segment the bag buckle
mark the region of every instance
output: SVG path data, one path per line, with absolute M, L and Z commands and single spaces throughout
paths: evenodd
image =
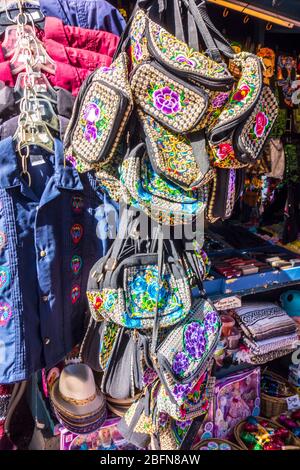
M 105 266 L 105 270 L 108 271 L 112 271 L 116 268 L 117 264 L 117 259 L 113 258 L 109 258 L 106 263 Z

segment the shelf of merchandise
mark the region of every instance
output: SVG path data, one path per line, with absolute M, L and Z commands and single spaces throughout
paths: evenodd
M 210 294 L 209 297 L 213 302 L 215 302 L 226 297 L 233 297 L 231 296 L 244 297 L 251 296 L 263 293 L 269 293 L 281 289 L 287 289 L 298 286 L 300 290 L 300 280 L 294 281 L 287 283 L 280 283 L 267 286 L 264 286 L 251 289 L 251 288 L 246 290 L 234 292 L 224 293 Z

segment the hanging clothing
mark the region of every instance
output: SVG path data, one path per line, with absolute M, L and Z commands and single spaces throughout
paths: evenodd
M 0 82 L 0 124 L 4 123 L 12 118 L 12 117 L 19 116 L 20 112 L 20 103 L 16 103 L 14 88 L 5 85 L 4 82 Z M 52 103 L 53 108 L 57 115 L 65 118 L 69 120 L 71 116 L 74 104 L 75 98 L 69 91 L 62 88 L 56 89 L 57 100 L 56 104 Z
M 82 84 L 86 78 L 91 72 L 90 70 L 83 68 L 77 68 L 67 63 L 56 62 L 56 70 L 54 76 L 53 74 L 45 73 L 45 75 L 48 79 L 51 85 L 55 87 L 59 87 L 68 90 L 75 96 L 77 95 Z M 3 53 L 1 43 L 0 44 L 0 81 L 4 82 L 6 86 L 14 87 L 18 75 L 13 75 L 11 69 L 9 61 L 6 61 Z
M 74 167 L 64 166 L 63 147 L 61 141 L 55 140 L 55 156 L 33 146 L 28 162 L 32 183 L 30 187 L 20 174 L 20 159 L 16 154 L 13 141 L 10 137 L 0 142 L 0 204 L 1 208 L 0 227 L 0 383 L 11 383 L 29 378 L 32 373 L 42 368 L 55 366 L 81 340 L 84 332 L 84 318 L 87 307 L 85 293 L 89 272 L 94 263 L 106 252 L 108 246 L 107 233 L 107 213 L 110 217 L 115 209 L 106 196 L 97 192 L 97 184 L 91 174 L 78 174 Z
M 83 49 L 107 56 L 113 58 L 119 41 L 119 36 L 103 30 L 88 29 L 80 27 L 65 25 L 63 23 L 60 19 L 53 17 L 47 17 L 45 23 L 43 41 L 44 42 L 51 40 L 55 41 L 61 45 L 67 47 L 71 47 L 77 49 Z
M 40 0 L 40 6 L 41 10 L 46 17 L 48 16 L 60 18 L 66 25 L 78 26 L 82 28 L 102 30 L 110 32 L 119 36 L 122 34 L 126 24 L 125 20 L 117 9 L 105 0 Z

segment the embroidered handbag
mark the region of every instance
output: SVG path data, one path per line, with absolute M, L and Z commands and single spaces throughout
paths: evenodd
M 126 53 L 121 53 L 110 67 L 102 67 L 89 76 L 82 87 L 76 100 L 65 138 L 65 155 L 67 160 L 76 165 L 79 171 L 86 171 L 97 168 L 112 158 L 118 146 L 133 106 L 132 95 L 128 80 L 128 61 Z
M 106 368 L 108 364 L 120 326 L 110 321 L 103 320 L 100 322 L 96 322 L 94 318 L 91 316 L 87 330 L 80 349 L 80 360 L 91 367 L 94 371 L 103 372 Z
M 207 55 L 190 48 L 186 43 L 178 39 L 148 17 L 141 9 L 137 10 L 133 18 L 129 34 L 131 59 L 134 67 L 132 80 L 136 80 L 135 75 L 140 76 L 145 74 L 150 76 L 150 68 L 155 81 L 158 77 L 161 84 L 157 90 L 151 91 L 151 95 L 146 112 L 164 120 L 163 124 L 170 125 L 170 119 L 165 118 L 173 117 L 180 132 L 186 132 L 187 127 L 192 128 L 191 123 L 181 122 L 181 116 L 190 108 L 196 100 L 200 107 L 192 116 L 187 117 L 183 120 L 193 119 L 193 130 L 199 124 L 198 128 L 204 128 L 210 121 L 212 111 L 216 105 L 216 98 L 220 106 L 229 98 L 227 92 L 232 88 L 234 80 L 228 70 L 200 12 L 197 7 L 193 9 L 192 14 L 196 20 L 196 27 L 199 31 L 207 47 Z M 141 88 L 137 88 L 135 94 L 140 104 L 144 107 L 147 94 L 146 87 L 141 84 Z M 182 89 L 176 89 L 177 79 L 182 85 Z M 227 42 L 226 47 L 227 53 L 233 53 Z M 192 103 L 185 103 L 186 98 L 192 98 Z M 158 70 L 158 74 L 153 72 L 152 67 Z M 193 93 L 199 93 L 198 97 L 194 97 Z M 176 77 L 182 77 L 182 82 Z M 193 83 L 192 88 L 187 83 Z M 217 61 L 208 56 L 213 56 Z M 169 88 L 172 92 L 170 96 Z
M 170 240 L 164 242 L 164 249 L 167 253 L 166 260 L 160 268 L 160 257 L 154 249 L 156 241 L 153 242 L 146 252 L 137 248 L 137 242 L 130 238 L 132 234 L 136 235 L 136 229 L 132 227 L 128 229 L 125 216 L 121 222 L 121 226 L 118 236 L 107 255 L 99 260 L 94 266 L 91 271 L 88 283 L 87 294 L 91 315 L 98 321 L 105 318 L 128 328 L 145 329 L 153 327 L 157 305 L 160 322 L 160 327 L 164 328 L 175 324 L 188 314 L 191 306 L 191 288 L 189 278 L 183 263 L 183 255 L 179 255 L 175 247 L 175 243 Z M 162 283 L 158 288 L 158 279 L 159 269 L 162 269 Z M 127 232 L 129 235 L 126 239 Z
M 278 112 L 278 103 L 272 91 L 268 86 L 264 86 L 258 102 L 246 122 L 236 129 L 233 139 L 233 145 L 235 154 L 240 162 L 245 163 L 254 163 L 259 157 L 266 141 L 277 118 Z
M 213 166 L 227 169 L 234 168 L 241 168 L 247 164 L 238 160 L 238 148 L 236 154 L 233 142 L 233 134 L 237 126 L 242 125 L 252 112 L 262 95 L 263 85 L 262 69 L 261 60 L 253 54 L 242 52 L 232 60 L 241 67 L 242 73 L 236 88 L 232 92 L 228 101 L 220 113 L 216 113 L 215 118 L 208 131 L 208 140 L 212 164 Z
M 207 411 L 209 386 L 212 357 L 221 333 L 221 325 L 220 318 L 212 305 L 208 300 L 201 298 L 196 300 L 187 317 L 177 324 L 162 342 L 157 346 L 154 330 L 151 346 L 151 357 L 156 371 L 163 385 L 158 393 L 157 404 L 159 412 L 165 412 L 177 420 L 191 419 Z M 157 317 L 155 329 L 161 323 Z
M 146 144 L 149 157 L 152 166 L 157 175 L 170 181 L 186 191 L 190 190 L 194 190 L 204 185 L 213 177 L 214 171 L 210 169 L 209 158 L 206 150 L 204 133 L 200 139 L 197 132 L 196 139 L 199 143 L 194 145 L 194 134 L 189 136 L 172 132 L 157 121 L 152 117 L 139 110 L 138 115 L 144 131 Z
M 136 397 L 137 394 L 141 393 L 144 387 L 144 378 L 146 370 L 150 367 L 150 360 L 148 354 L 148 345 L 150 334 L 149 332 L 133 330 L 120 327 L 117 335 L 106 367 L 105 367 L 101 383 L 101 391 L 113 398 L 122 400 Z
M 146 153 L 144 144 L 139 144 L 130 152 L 124 158 L 120 171 L 120 178 L 124 187 L 123 198 L 126 203 L 130 204 L 144 212 L 153 219 L 159 222 L 172 225 L 181 224 L 189 224 L 197 216 L 201 215 L 206 207 L 207 195 L 207 190 L 206 186 L 200 188 L 194 191 L 186 191 L 161 177 L 154 171 L 152 166 Z
M 228 169 L 218 168 L 212 181 L 210 191 L 206 213 L 207 219 L 212 223 L 219 219 L 228 219 L 232 214 L 236 200 L 240 196 L 244 186 L 245 176 L 245 169 Z

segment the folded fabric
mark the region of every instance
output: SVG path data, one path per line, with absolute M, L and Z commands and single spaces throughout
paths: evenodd
M 246 337 L 243 339 L 244 343 L 249 347 L 251 352 L 258 355 L 265 354 L 280 349 L 291 349 L 295 345 L 298 340 L 298 334 L 291 334 L 293 335 L 282 336 L 256 342 L 251 340 Z
M 274 303 L 259 302 L 257 303 L 245 303 L 242 307 L 235 309 L 235 317 L 240 326 L 247 337 L 255 341 L 260 341 L 266 339 L 293 334 L 296 332 L 296 325 L 283 309 Z
M 93 71 L 97 68 L 102 66 L 109 67 L 112 62 L 112 57 L 107 55 L 98 53 L 84 49 L 78 49 L 73 47 L 65 46 L 56 41 L 49 39 L 44 39 L 44 45 L 48 54 L 55 62 L 59 62 L 73 66 L 77 68 L 85 69 Z
M 295 347 L 287 348 L 283 348 L 271 351 L 267 353 L 261 354 L 253 354 L 248 347 L 243 346 L 234 354 L 233 358 L 234 362 L 239 364 L 246 363 L 246 364 L 261 365 L 279 358 L 292 353 L 295 349 Z

